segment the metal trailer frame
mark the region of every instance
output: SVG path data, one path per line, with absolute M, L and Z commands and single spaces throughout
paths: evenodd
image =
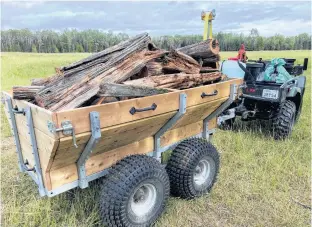
M 78 180 L 63 185 L 56 189 L 49 191 L 44 187 L 40 162 L 32 116 L 31 108 L 29 106 L 25 109 L 18 110 L 17 107 L 13 108 L 11 96 L 5 95 L 3 102 L 7 103 L 9 118 L 11 122 L 11 128 L 15 141 L 18 158 L 18 164 L 21 172 L 25 172 L 29 174 L 38 186 L 40 196 L 45 196 L 52 197 L 77 187 L 83 188 L 87 188 L 89 182 L 105 176 L 108 172 L 109 168 L 103 170 L 86 177 L 85 164 L 92 151 L 92 150 L 101 137 L 100 119 L 99 114 L 97 111 L 90 112 L 91 132 L 91 136 L 77 162 Z M 187 96 L 185 93 L 181 93 L 179 97 L 180 98 L 178 111 L 154 136 L 154 151 L 147 154 L 147 155 L 152 156 L 161 162 L 161 154 L 166 151 L 172 149 L 182 141 L 180 141 L 164 147 L 160 145 L 161 136 L 173 126 L 186 112 L 186 104 Z M 28 162 L 23 160 L 22 152 L 16 123 L 15 114 L 22 114 L 26 117 L 28 129 L 28 133 L 31 139 L 32 151 L 35 163 L 33 168 L 28 168 L 27 166 Z M 215 129 L 209 130 L 208 127 L 208 122 L 212 119 L 219 116 L 235 99 L 237 95 L 237 85 L 232 84 L 230 88 L 230 97 L 214 111 L 203 120 L 203 132 L 193 137 L 201 137 L 209 141 L 211 136 L 215 131 Z M 72 127 L 72 135 L 74 138 L 74 130 Z M 222 121 L 222 117 L 219 117 L 218 121 Z M 60 131 L 63 129 L 57 129 L 54 131 Z

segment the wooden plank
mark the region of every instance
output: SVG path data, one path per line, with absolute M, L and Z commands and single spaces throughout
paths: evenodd
M 98 154 L 99 155 L 92 156 L 87 160 L 86 165 L 87 176 L 103 170 L 109 167 L 116 162 L 124 157 L 129 156 L 127 155 L 142 154 L 152 152 L 154 148 L 153 137 L 149 137 L 147 138 L 130 144 L 125 146 L 114 149 L 114 150 Z M 166 146 L 172 143 L 179 141 L 183 139 L 197 134 L 202 131 L 202 122 L 196 122 L 196 123 L 168 131 L 162 138 L 161 146 Z M 52 184 L 52 189 L 55 189 L 67 183 L 73 182 L 78 179 L 77 167 L 75 163 L 55 170 L 51 170 L 50 175 L 51 180 Z M 216 124 L 216 123 L 212 123 L 208 125 L 211 130 Z M 215 119 L 210 122 L 216 122 Z
M 230 86 L 231 84 L 235 84 L 239 85 L 243 83 L 241 79 L 234 79 L 232 80 L 224 81 L 219 83 L 193 88 L 184 90 L 183 92 L 185 92 L 187 96 L 187 107 L 188 107 L 215 100 L 227 97 L 229 97 L 230 91 Z M 206 94 L 213 93 L 216 89 L 219 93 L 215 96 L 211 96 L 202 98 L 201 96 L 204 91 Z
M 49 178 L 49 174 L 50 168 L 51 165 L 53 160 L 52 158 L 53 152 L 57 149 L 59 142 L 59 140 L 55 140 L 52 138 L 46 135 L 39 130 L 35 128 L 35 133 L 37 144 L 39 157 L 44 183 L 48 190 L 51 190 L 51 183 Z M 19 134 L 19 137 L 22 149 L 23 156 L 24 162 L 27 158 L 31 164 L 32 167 L 34 164 L 34 154 L 33 156 L 32 151 L 31 140 L 29 134 L 24 130 L 24 126 L 25 122 L 24 122 L 17 124 Z
M 136 121 L 120 125 L 107 128 L 101 130 L 101 139 L 97 144 L 91 155 L 93 156 L 98 154 L 112 150 L 143 139 L 153 135 L 177 112 L 172 112 L 166 114 Z M 87 143 L 91 135 L 90 133 L 85 133 L 77 136 L 77 143 L 79 147 L 77 148 L 74 147 L 70 138 L 62 138 L 58 149 L 51 169 L 54 170 L 70 164 L 76 162 Z
M 167 146 L 174 143 L 179 142 L 181 139 L 190 137 L 198 134 L 202 132 L 203 130 L 203 123 L 202 121 L 198 121 L 198 122 L 193 123 L 183 127 L 173 129 L 165 133 L 161 138 L 161 146 Z M 216 118 L 215 118 L 210 121 L 209 120 L 208 128 L 211 129 L 216 128 L 217 126 Z
M 76 134 L 78 134 L 86 132 L 90 132 L 90 127 L 89 114 L 91 111 L 95 111 L 99 112 L 100 116 L 101 128 L 103 128 L 137 120 L 158 115 L 176 110 L 177 111 L 179 107 L 179 92 L 173 92 L 165 95 L 166 96 L 160 95 L 152 96 L 122 101 L 114 103 L 108 103 L 103 105 L 86 107 L 81 108 L 57 113 L 57 118 L 59 123 L 65 120 L 70 120 L 74 126 Z M 153 103 L 157 103 L 157 108 L 153 111 L 139 112 L 132 115 L 129 112 L 132 107 L 141 108 L 150 107 Z
M 25 162 L 26 158 L 27 159 L 29 164 L 28 167 L 33 167 L 35 163 L 33 154 L 32 153 L 32 148 L 28 140 L 22 136 L 20 136 L 19 139 L 20 139 L 20 143 L 22 151 L 23 161 Z
M 76 134 L 87 132 L 90 132 L 90 121 L 85 119 L 89 119 L 89 113 L 92 111 L 100 112 L 101 128 L 107 127 L 146 118 L 173 111 L 178 110 L 179 102 L 179 94 L 183 92 L 187 94 L 187 107 L 215 100 L 229 96 L 230 88 L 230 84 L 242 84 L 242 79 L 232 79 L 230 80 L 218 83 L 175 92 L 147 97 L 128 100 L 96 106 L 85 107 L 66 111 L 57 112 L 57 120 L 58 124 L 65 120 L 70 120 L 74 126 Z M 156 110 L 143 112 L 132 115 L 128 112 L 132 107 L 143 108 L 151 106 L 154 102 L 157 106 Z M 217 95 L 203 98 L 201 98 L 202 92 L 211 93 L 215 90 L 219 91 Z M 61 133 L 59 133 L 60 138 L 65 136 Z
M 214 111 L 224 102 L 229 98 L 226 98 L 228 97 L 224 98 L 209 102 L 187 108 L 186 112 L 182 117 L 173 127 L 174 128 L 179 128 L 186 125 L 189 125 L 196 122 L 202 121 L 209 115 Z
M 52 117 L 53 113 L 47 110 L 28 102 L 23 100 L 12 100 L 13 107 L 14 106 L 18 106 L 19 109 L 30 107 L 31 108 L 33 121 L 34 127 L 38 129 L 47 135 L 53 138 L 57 139 L 59 135 L 50 132 L 47 125 L 48 121 L 49 121 L 53 122 Z M 15 115 L 17 120 L 18 119 L 25 120 L 26 122 L 26 117 L 23 115 L 18 114 L 20 115 Z
M 118 161 L 118 154 L 122 149 L 123 151 L 122 155 L 135 154 L 142 154 L 151 151 L 153 148 L 153 138 L 149 137 L 141 141 L 138 141 L 120 148 L 91 157 L 87 160 L 86 165 L 87 176 L 105 169 L 109 167 Z M 50 174 L 52 185 L 52 189 L 55 189 L 67 183 L 73 182 L 78 179 L 78 176 L 76 164 L 72 164 L 56 170 L 51 171 Z

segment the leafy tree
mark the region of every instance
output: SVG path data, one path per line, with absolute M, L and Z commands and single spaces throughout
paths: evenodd
M 38 52 L 35 44 L 32 44 L 32 51 L 33 53 L 37 53 Z
M 1 51 L 6 52 L 11 51 L 55 53 L 59 52 L 63 53 L 72 52 L 97 52 L 122 41 L 129 38 L 128 34 L 122 33 L 115 34 L 111 32 L 106 32 L 91 29 L 82 31 L 66 29 L 62 32 L 58 32 L 51 30 L 31 31 L 27 29 L 10 29 L 1 32 Z M 218 32 L 213 36 L 218 39 L 221 51 L 237 51 L 243 42 L 248 50 L 276 50 L 311 49 L 311 35 L 305 33 L 294 36 L 287 37 L 277 34 L 270 37 L 262 37 L 257 29 L 252 29 L 248 35 L 240 34 Z M 169 35 L 163 36 L 153 37 L 152 40 L 157 47 L 170 50 L 202 41 L 202 35 Z

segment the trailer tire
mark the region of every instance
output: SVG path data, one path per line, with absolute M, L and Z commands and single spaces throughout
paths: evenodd
M 181 142 L 173 151 L 166 168 L 170 179 L 171 194 L 182 198 L 189 199 L 200 196 L 210 191 L 216 180 L 219 170 L 219 155 L 216 149 L 212 144 L 201 138 L 191 138 Z
M 156 160 L 154 158 L 143 155 L 132 155 L 121 160 L 110 169 L 106 179 L 103 180 L 100 191 L 100 215 L 103 222 L 106 226 L 122 226 L 137 227 L 149 226 L 154 223 L 164 210 L 170 191 L 170 186 L 169 179 L 164 167 Z
M 296 107 L 295 103 L 289 100 L 287 100 L 281 104 L 274 117 L 273 116 L 272 127 L 271 131 L 272 129 L 273 136 L 275 140 L 281 140 L 285 139 L 290 136 L 291 133 L 295 122 L 296 114 Z

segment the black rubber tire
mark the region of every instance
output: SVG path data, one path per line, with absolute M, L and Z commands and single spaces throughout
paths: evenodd
M 202 195 L 210 191 L 216 180 L 218 175 L 220 162 L 219 155 L 216 149 L 212 144 L 201 138 L 191 138 L 181 142 L 173 151 L 166 167 L 170 180 L 171 194 L 175 196 L 187 199 L 191 199 Z M 194 179 L 194 175 L 196 170 L 196 167 L 202 159 L 208 157 L 213 163 L 212 174 L 208 181 L 200 188 L 196 187 Z
M 126 226 L 128 227 L 149 226 L 155 222 L 156 220 L 163 212 L 170 193 L 170 184 L 168 175 L 164 167 L 155 159 L 151 157 L 143 155 L 132 155 L 123 159 L 110 169 L 106 179 L 103 180 L 100 193 L 100 215 L 105 226 Z M 130 204 L 132 200 L 132 196 L 138 187 L 144 183 L 155 185 L 157 195 L 155 204 L 151 211 L 143 217 L 136 216 L 132 210 Z
M 289 100 L 284 101 L 286 102 L 281 103 L 281 104 L 272 120 L 272 128 L 271 128 L 273 136 L 275 140 L 281 140 L 285 139 L 290 136 L 295 122 L 296 114 L 296 107 L 295 103 Z

